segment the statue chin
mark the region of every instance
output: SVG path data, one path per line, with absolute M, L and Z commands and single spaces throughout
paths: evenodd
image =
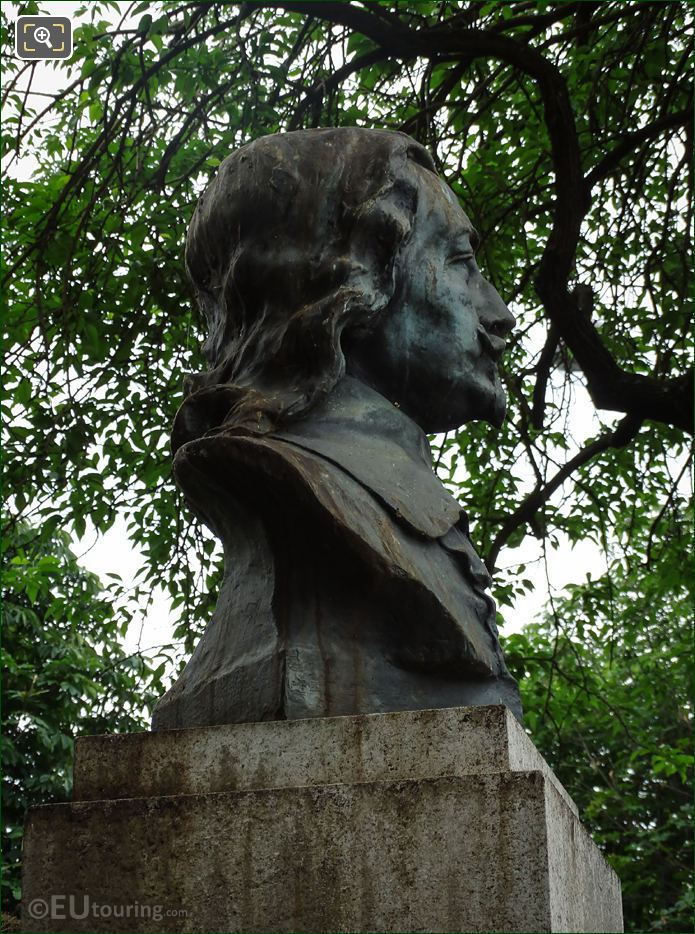
M 496 392 L 490 416 L 484 419 L 495 428 L 501 428 L 506 415 L 506 398 L 503 388 L 499 386 Z
M 496 376 L 493 383 L 488 385 L 485 390 L 475 402 L 474 408 L 475 414 L 471 420 L 482 420 L 496 428 L 500 428 L 504 421 L 506 413 L 507 403 L 505 390 L 498 376 Z
M 399 407 L 407 414 L 428 434 L 436 434 L 455 430 L 466 424 L 476 421 L 483 421 L 498 429 L 502 426 L 506 415 L 507 403 L 505 390 L 497 380 L 494 387 L 488 388 L 486 392 L 477 392 L 473 398 L 468 398 L 465 406 L 457 409 L 451 408 L 448 412 L 444 412 L 441 407 L 433 404 L 429 411 L 422 413 L 410 412 L 404 404 Z

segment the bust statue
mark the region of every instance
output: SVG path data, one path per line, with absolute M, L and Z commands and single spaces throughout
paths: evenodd
M 506 669 L 498 639 L 489 577 L 469 538 L 466 514 L 434 474 L 426 433 L 446 431 L 478 418 L 500 425 L 506 404 L 496 365 L 515 320 L 493 287 L 482 276 L 475 263 L 476 232 L 424 148 L 403 133 L 336 127 L 259 138 L 226 158 L 197 205 L 188 235 L 185 261 L 210 331 L 203 348 L 210 369 L 192 378 L 172 430 L 175 475 L 190 507 L 224 544 L 225 572 L 217 607 L 188 664 L 154 711 L 153 729 L 238 722 L 503 703 L 521 718 L 518 688 Z

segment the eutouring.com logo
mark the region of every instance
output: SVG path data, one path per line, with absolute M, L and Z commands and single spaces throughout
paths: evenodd
M 45 898 L 35 898 L 27 906 L 27 915 L 34 920 L 83 920 L 88 918 L 99 919 L 121 918 L 148 919 L 159 922 L 167 918 L 180 917 L 187 917 L 187 910 L 170 908 L 157 904 L 146 904 L 135 901 L 127 904 L 102 903 L 92 900 L 89 895 L 70 895 L 56 894 Z

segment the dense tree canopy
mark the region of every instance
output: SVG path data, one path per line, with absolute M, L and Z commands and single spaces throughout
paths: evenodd
M 626 913 L 632 929 L 688 930 L 683 867 L 686 822 L 679 816 L 690 753 L 686 606 L 689 460 L 692 428 L 692 376 L 689 339 L 689 239 L 692 217 L 693 107 L 691 76 L 692 14 L 686 2 L 414 2 L 89 2 L 76 20 L 73 59 L 56 66 L 54 87 L 37 87 L 34 66 L 10 57 L 14 14 L 38 11 L 35 2 L 3 6 L 6 189 L 5 442 L 6 534 L 14 541 L 31 526 L 45 558 L 62 532 L 107 531 L 119 514 L 127 516 L 132 541 L 145 555 L 142 584 L 164 585 L 177 615 L 176 634 L 190 645 L 210 613 L 217 563 L 213 542 L 191 522 L 171 482 L 167 435 L 188 370 L 199 369 L 202 326 L 182 265 L 185 233 L 197 196 L 227 152 L 262 134 L 313 126 L 360 125 L 404 130 L 426 145 L 481 234 L 480 265 L 517 316 L 518 327 L 503 367 L 510 412 L 501 432 L 476 424 L 438 440 L 438 469 L 474 519 L 473 537 L 492 570 L 502 620 L 515 620 L 514 602 L 530 585 L 516 547 L 533 537 L 541 556 L 561 542 L 595 542 L 605 555 L 606 573 L 557 600 L 547 621 L 507 640 L 517 671 L 526 673 L 525 702 L 537 742 L 590 815 L 593 827 L 626 880 Z M 12 172 L 27 158 L 37 165 L 30 179 Z M 678 865 L 666 874 L 660 855 L 668 849 Z

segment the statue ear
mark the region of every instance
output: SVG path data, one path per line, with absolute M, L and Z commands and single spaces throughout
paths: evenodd
M 417 204 L 417 188 L 412 184 L 398 178 L 386 193 L 362 204 L 354 211 L 349 239 L 352 266 L 348 281 L 349 287 L 364 296 L 364 307 L 374 312 L 379 311 L 389 303 L 394 294 L 400 255 L 412 232 Z

